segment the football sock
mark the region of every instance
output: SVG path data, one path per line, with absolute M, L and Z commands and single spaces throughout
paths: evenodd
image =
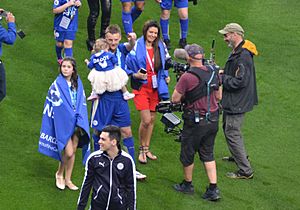
M 162 31 L 162 35 L 164 40 L 169 39 L 169 19 L 164 20 L 160 18 L 160 24 Z
M 209 189 L 212 190 L 214 190 L 217 186 L 217 184 L 214 184 L 210 183 L 209 185 Z
M 128 138 L 124 138 L 123 141 L 124 146 L 127 148 L 128 152 L 134 161 L 135 163 L 135 157 L 134 153 L 135 155 L 134 141 L 133 137 L 126 137 Z
M 134 5 L 131 10 L 131 14 L 132 22 L 133 24 L 137 18 L 141 15 L 142 11 L 143 10 L 138 10 Z
M 192 184 L 192 181 L 188 181 L 184 180 L 184 184 L 189 186 L 190 185 Z
M 94 151 L 98 151 L 100 148 L 99 144 L 98 143 L 99 139 L 100 139 L 99 135 L 97 135 L 93 133 L 92 136 L 92 137 L 94 141 Z
M 181 39 L 186 38 L 187 38 L 188 29 L 188 25 L 189 19 L 184 19 L 186 20 L 180 19 L 181 36 Z
M 65 48 L 65 56 L 68 57 L 73 57 L 73 52 L 72 48 Z
M 132 32 L 133 28 L 132 30 L 132 21 L 131 14 L 130 12 L 126 12 L 122 11 L 122 22 L 124 30 L 126 34 L 126 35 L 131 32 Z
M 57 46 L 55 47 L 57 58 L 58 59 L 62 59 L 62 51 L 63 47 L 59 47 Z

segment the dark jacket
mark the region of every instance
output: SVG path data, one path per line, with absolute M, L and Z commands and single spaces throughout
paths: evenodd
M 91 210 L 136 210 L 136 190 L 135 167 L 133 160 L 128 154 L 121 150 L 118 155 L 112 161 L 107 154 L 107 153 L 99 150 L 91 154 L 87 161 L 85 174 L 78 201 L 77 208 L 79 210 L 84 210 L 88 200 L 89 194 L 92 188 Z
M 256 80 L 255 69 L 253 59 L 253 55 L 258 53 L 257 52 L 254 44 L 249 41 L 242 41 L 236 49 L 234 53 L 231 53 L 227 61 L 224 69 L 224 73 L 222 78 L 223 86 L 222 106 L 224 111 L 229 114 L 239 114 L 251 111 L 253 108 L 253 106 L 258 104 L 258 100 L 256 84 Z M 254 46 L 255 50 L 254 52 L 252 48 L 247 47 L 249 43 L 250 43 Z

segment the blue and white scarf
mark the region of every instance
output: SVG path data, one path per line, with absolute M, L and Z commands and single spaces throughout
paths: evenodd
M 68 141 L 74 133 L 76 127 L 80 127 L 85 131 L 90 139 L 88 116 L 86 98 L 81 80 L 78 75 L 78 80 L 77 97 L 75 110 L 73 109 L 72 102 L 67 82 L 64 77 L 60 74 L 52 84 L 49 89 L 44 106 L 43 113 L 42 123 L 41 127 L 39 143 L 39 147 L 38 151 L 43 154 L 58 160 L 62 162 L 62 153 Z M 83 165 L 85 162 L 90 153 L 89 140 L 83 147 L 82 151 L 83 161 Z

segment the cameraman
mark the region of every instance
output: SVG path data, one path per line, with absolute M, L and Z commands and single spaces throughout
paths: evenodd
M 194 155 L 198 151 L 200 159 L 203 163 L 210 183 L 206 191 L 201 198 L 211 201 L 215 201 L 220 199 L 220 192 L 217 186 L 217 180 L 216 165 L 213 153 L 215 137 L 218 131 L 218 121 L 219 115 L 217 102 L 220 100 L 220 90 L 218 90 L 219 82 L 218 80 L 216 90 L 212 90 L 209 96 L 192 96 L 196 100 L 187 102 L 187 98 L 191 98 L 191 90 L 201 85 L 201 83 L 207 81 L 207 77 L 210 75 L 208 67 L 203 65 L 204 52 L 203 48 L 196 44 L 194 44 L 185 46 L 186 57 L 187 61 L 190 65 L 190 69 L 180 77 L 172 96 L 172 103 L 185 103 L 183 117 L 184 122 L 182 134 L 182 138 L 180 160 L 183 166 L 184 176 L 184 180 L 180 183 L 173 186 L 175 190 L 184 193 L 190 194 L 194 193 L 194 188 L 192 184 L 192 177 L 194 165 Z M 206 114 L 210 112 L 210 117 Z
M 1 59 L 2 53 L 2 43 L 8 44 L 12 45 L 15 41 L 16 37 L 16 31 L 15 18 L 12 13 L 8 12 L 7 14 L 6 11 L 0 8 L 0 16 L 2 16 L 4 18 L 6 16 L 7 25 L 8 29 L 6 30 L 0 23 L 0 103 L 6 95 L 6 84 L 5 71 L 3 63 Z

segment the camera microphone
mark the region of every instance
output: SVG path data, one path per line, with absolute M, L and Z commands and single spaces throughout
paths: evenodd
M 175 49 L 174 52 L 174 57 L 178 59 L 185 60 L 187 60 L 188 55 L 186 51 L 183 49 Z

